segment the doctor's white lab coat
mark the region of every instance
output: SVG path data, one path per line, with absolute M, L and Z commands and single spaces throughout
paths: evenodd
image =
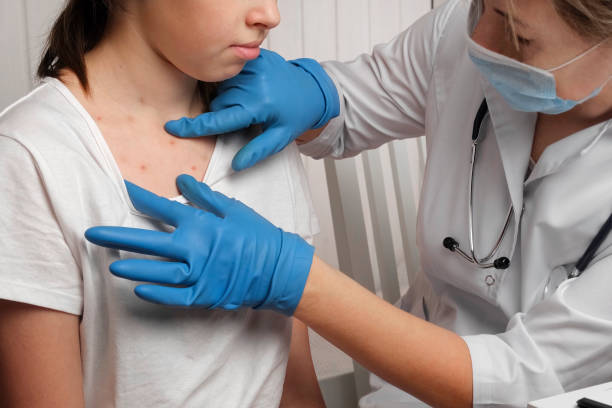
M 404 310 L 422 317 L 425 302 L 431 321 L 463 336 L 470 350 L 473 367 L 474 407 L 525 407 L 528 401 L 612 380 L 612 233 L 581 277 L 563 283 L 553 295 L 542 301 L 543 289 L 549 277 L 562 275 L 573 268 L 612 211 L 612 126 L 606 121 L 548 146 L 526 180 L 536 115 L 513 111 L 479 73 L 466 53 L 468 28 L 473 22 L 468 1 L 453 0 L 426 16 L 391 42 L 349 63 L 329 62 L 323 65 L 338 87 L 342 104 L 341 113 L 316 140 L 301 146 L 302 152 L 313 157 L 345 158 L 396 139 L 426 135 L 428 156 L 416 230 L 422 270 L 401 303 Z M 485 97 L 491 113 L 482 125 L 486 136 L 479 149 L 474 176 L 474 228 L 476 253 L 482 257 L 492 249 L 502 229 L 510 202 L 515 210 L 498 255 L 511 258 L 511 265 L 507 270 L 478 269 L 441 245 L 444 238 L 452 235 L 468 252 L 468 190 L 472 128 L 477 110 Z M 388 401 L 377 405 L 373 397 L 368 406 L 400 407 Z

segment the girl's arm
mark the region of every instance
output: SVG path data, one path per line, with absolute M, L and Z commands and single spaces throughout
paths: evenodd
M 293 319 L 293 324 L 291 345 L 289 358 L 286 375 L 280 407 L 295 408 L 310 408 L 325 407 L 325 405 L 318 383 L 312 360 L 307 327 L 297 319 Z
M 80 408 L 84 407 L 79 334 L 79 316 L 0 299 L 0 405 L 16 408 L 24 407 L 51 407 Z
M 470 353 L 464 340 L 453 332 L 443 329 L 400 310 L 376 296 L 345 275 L 329 266 L 315 256 L 302 298 L 295 312 L 295 316 L 370 370 L 391 383 L 436 407 L 472 407 L 472 369 Z

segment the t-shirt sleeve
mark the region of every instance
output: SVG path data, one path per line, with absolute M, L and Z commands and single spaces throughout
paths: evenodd
M 80 315 L 82 310 L 83 288 L 81 271 L 68 245 L 56 216 L 46 186 L 46 182 L 41 175 L 40 166 L 31 150 L 12 138 L 0 134 L 0 244 L 0 299 L 25 303 L 73 314 Z

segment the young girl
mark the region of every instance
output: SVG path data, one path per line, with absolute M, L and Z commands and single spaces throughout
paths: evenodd
M 0 188 L 2 239 L 0 250 L 0 312 L 0 406 L 125 407 L 274 407 L 281 401 L 288 406 L 323 406 L 310 357 L 305 326 L 293 325 L 289 319 L 270 313 L 189 310 L 148 304 L 132 296 L 133 285 L 108 273 L 108 266 L 113 260 L 131 258 L 131 254 L 96 247 L 86 242 L 82 234 L 89 226 L 104 224 L 163 230 L 163 225 L 137 211 L 128 198 L 124 178 L 166 197 L 176 197 L 175 175 L 186 172 L 251 205 L 282 228 L 311 239 L 317 228 L 300 159 L 295 147 L 248 171 L 235 174 L 228 170 L 233 156 L 254 134 L 254 129 L 217 139 L 176 139 L 162 130 L 166 120 L 205 112 L 214 87 L 207 85 L 237 75 L 248 60 L 258 57 L 260 44 L 279 20 L 276 0 L 116 0 L 70 0 L 54 25 L 39 71 L 43 84 L 0 115 Z

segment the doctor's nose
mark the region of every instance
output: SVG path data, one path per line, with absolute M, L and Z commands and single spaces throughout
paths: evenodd
M 251 26 L 257 26 L 268 30 L 277 26 L 280 22 L 280 14 L 277 0 L 262 0 L 257 2 L 257 5 L 253 6 L 247 17 L 247 24 Z

